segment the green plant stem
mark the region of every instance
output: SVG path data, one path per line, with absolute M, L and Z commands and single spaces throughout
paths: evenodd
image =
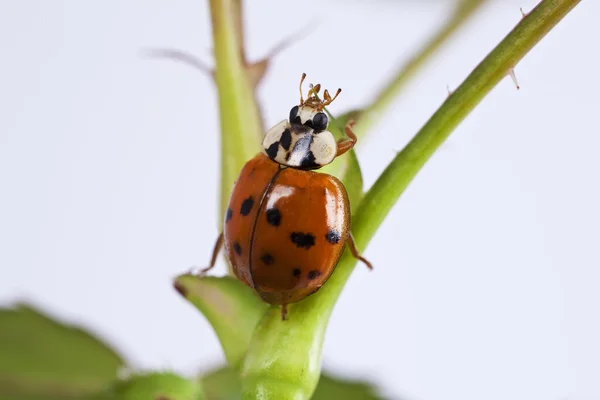
M 359 248 L 364 249 L 385 217 L 409 183 L 429 158 L 456 127 L 496 84 L 527 54 L 529 50 L 577 4 L 580 0 L 544 0 L 508 34 L 506 38 L 484 59 L 454 93 L 450 96 L 404 149 L 394 159 L 364 197 L 353 221 L 353 232 Z M 243 399 L 309 399 L 317 384 L 319 377 L 322 345 L 328 321 L 334 306 L 356 262 L 346 252 L 331 278 L 317 293 L 300 302 L 289 306 L 289 321 L 281 321 L 278 309 L 272 306 L 257 326 L 249 347 L 242 374 Z
M 215 62 L 216 67 L 214 74 L 218 92 L 219 102 L 221 133 L 221 174 L 220 216 L 224 215 L 233 185 L 243 165 L 259 151 L 257 138 L 262 135 L 262 126 L 257 103 L 254 95 L 254 91 L 246 69 L 243 46 L 243 40 L 241 10 L 241 0 L 210 0 L 210 9 L 212 21 Z M 222 228 L 222 217 L 219 221 L 219 227 Z
M 394 75 L 383 87 L 368 106 L 359 110 L 354 110 L 339 116 L 336 124 L 341 126 L 335 130 L 336 137 L 342 137 L 342 128 L 351 118 L 357 122 L 353 130 L 359 138 L 364 137 L 383 117 L 400 95 L 405 87 L 417 74 L 422 68 L 475 13 L 481 6 L 490 0 L 459 0 L 451 16 L 434 34 L 417 53 L 402 66 L 398 70 Z M 345 171 L 348 170 L 346 158 L 339 158 L 321 171 L 344 179 Z
M 451 94 L 437 111 L 426 123 L 417 134 L 393 160 L 365 195 L 353 223 L 353 230 L 360 248 L 364 249 L 399 197 L 426 162 L 459 124 L 473 109 L 560 20 L 582 0 L 542 0 L 472 72 L 458 88 Z
M 385 114 L 397 99 L 404 88 L 436 53 L 441 48 L 445 45 L 448 41 L 488 0 L 459 0 L 451 16 L 434 34 L 417 53 L 396 72 L 392 78 L 375 97 L 374 101 L 362 110 L 357 113 L 356 118 L 357 123 L 355 129 L 355 133 L 360 137 L 365 135 Z

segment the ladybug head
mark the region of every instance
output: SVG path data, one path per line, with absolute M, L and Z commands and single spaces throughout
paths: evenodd
M 320 84 L 310 85 L 309 96 L 305 101 L 302 95 L 302 83 L 307 75 L 303 73 L 300 85 L 301 102 L 290 110 L 289 120 L 283 120 L 268 131 L 265 136 L 262 143 L 264 151 L 273 161 L 289 167 L 308 170 L 320 168 L 332 162 L 337 153 L 337 143 L 332 133 L 327 130 L 328 124 L 328 117 L 323 111 L 324 107 L 330 104 L 341 93 L 340 88 L 332 98 L 326 89 L 323 94 L 323 100 L 319 99 Z
M 328 117 L 323 111 L 324 107 L 332 103 L 342 90 L 338 89 L 332 99 L 327 89 L 323 92 L 323 101 L 318 96 L 321 86 L 320 84 L 314 85 L 311 84 L 309 89 L 308 98 L 304 101 L 302 90 L 302 84 L 307 74 L 303 73 L 300 83 L 300 104 L 293 107 L 290 111 L 289 120 L 290 124 L 298 124 L 306 126 L 312 129 L 317 133 L 326 130 L 328 126 Z

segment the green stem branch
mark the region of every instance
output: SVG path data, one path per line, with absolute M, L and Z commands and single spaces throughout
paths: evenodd
M 221 176 L 220 216 L 224 215 L 233 185 L 243 165 L 259 151 L 257 138 L 262 136 L 262 125 L 257 102 L 254 94 L 253 85 L 249 78 L 246 68 L 244 51 L 240 0 L 210 0 L 210 9 L 212 21 L 215 62 L 216 67 L 214 75 L 218 91 L 221 129 Z M 222 227 L 222 217 L 219 222 L 219 227 Z
M 384 86 L 375 97 L 374 101 L 362 110 L 360 110 L 356 116 L 357 123 L 355 127 L 355 132 L 359 137 L 365 135 L 385 114 L 397 99 L 404 88 L 436 53 L 441 48 L 445 45 L 448 41 L 488 0 L 461 0 L 458 1 L 453 13 L 445 23 L 433 35 L 415 55 L 404 64 Z M 344 117 L 340 118 L 345 121 Z
M 544 0 L 508 34 L 506 38 L 484 59 L 461 85 L 442 105 L 411 141 L 394 159 L 367 193 L 360 206 L 353 221 L 353 232 L 360 250 L 364 249 L 398 198 L 425 163 L 456 127 L 496 84 L 581 0 Z M 273 306 L 258 324 L 250 344 L 242 372 L 243 399 L 309 399 L 318 383 L 323 340 L 329 317 L 342 290 L 356 263 L 346 252 L 331 278 L 317 293 L 300 302 L 289 306 L 289 321 L 281 321 L 279 310 Z
M 365 195 L 353 223 L 353 230 L 360 248 L 364 249 L 390 210 L 417 173 L 456 127 L 535 45 L 572 9 L 582 0 L 543 0 L 535 9 L 530 12 L 472 72 L 458 88 L 446 100 L 438 110 L 426 123 L 417 134 L 393 160 Z
M 459 0 L 451 16 L 433 35 L 414 56 L 405 63 L 382 88 L 371 103 L 363 109 L 350 111 L 338 117 L 337 124 L 342 126 L 335 134 L 339 137 L 343 136 L 343 127 L 349 120 L 354 119 L 356 123 L 354 130 L 358 137 L 364 137 L 383 117 L 400 95 L 405 87 L 417 74 L 423 67 L 448 41 L 475 13 L 481 6 L 489 0 Z M 321 171 L 338 177 L 343 178 L 344 170 L 348 171 L 351 167 L 347 165 L 347 158 L 339 158 Z

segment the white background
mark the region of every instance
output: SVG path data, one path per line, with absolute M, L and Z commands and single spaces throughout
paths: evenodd
M 457 129 L 401 198 L 365 253 L 375 266 L 373 273 L 357 268 L 334 311 L 324 350 L 324 365 L 342 375 L 373 379 L 393 396 L 429 400 L 488 400 L 600 399 L 600 254 L 599 128 L 600 58 L 598 51 L 600 2 L 585 0 L 516 67 L 521 91 L 506 78 Z M 174 369 L 188 375 L 222 361 L 220 346 L 207 322 L 171 288 L 171 278 L 191 267 L 207 263 L 217 232 L 219 129 L 214 86 L 204 74 L 175 62 L 143 59 L 140 51 L 152 47 L 171 47 L 189 51 L 211 64 L 210 28 L 206 1 L 1 1 L 0 7 L 0 305 L 26 300 L 67 321 L 83 323 L 121 349 L 135 367 Z M 316 21 L 318 27 L 277 57 L 259 93 L 269 126 L 285 117 L 297 100 L 296 86 L 301 72 L 331 88 L 345 89 L 330 109 L 335 114 L 366 103 L 402 61 L 406 60 L 448 15 L 449 3 L 439 1 L 313 1 L 303 3 L 255 1 L 246 8 L 249 57 L 256 60 L 281 40 Z M 519 7 L 530 10 L 536 0 L 496 1 L 483 9 L 414 81 L 358 152 L 367 186 L 444 100 L 447 84 L 453 89 L 520 19 Z

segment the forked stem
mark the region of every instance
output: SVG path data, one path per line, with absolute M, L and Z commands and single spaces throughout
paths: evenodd
M 410 142 L 397 156 L 378 179 L 362 201 L 353 223 L 353 231 L 358 250 L 363 250 L 403 191 L 429 158 L 473 108 L 508 74 L 509 69 L 514 67 L 580 0 L 543 0 L 530 14 L 526 16 L 475 69 L 454 93 L 450 96 Z M 242 372 L 243 399 L 256 399 L 258 392 L 265 398 L 290 399 L 309 399 L 314 391 L 320 375 L 322 346 L 329 318 L 339 296 L 356 263 L 355 259 L 346 253 L 328 281 L 319 291 L 300 302 L 290 305 L 290 318 L 286 321 L 281 321 L 280 309 L 271 306 L 268 313 L 258 324 L 249 346 Z

